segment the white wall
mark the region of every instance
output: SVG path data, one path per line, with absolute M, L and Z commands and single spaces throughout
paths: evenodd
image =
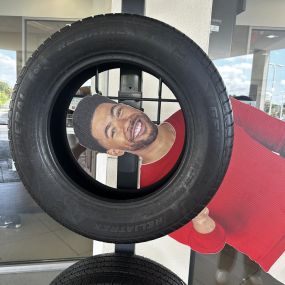
M 209 33 L 211 17 L 212 5 L 212 0 L 182 0 L 176 1 L 154 0 L 146 0 L 146 15 L 157 19 L 165 22 L 173 26 L 184 33 L 191 38 L 206 51 L 208 50 L 209 38 Z
M 36 17 L 44 17 L 67 18 L 82 18 L 96 14 L 105 13 L 110 12 L 111 6 L 111 0 L 50 0 L 46 1 L 32 0 L 0 0 L 0 15 L 13 16 Z
M 43 1 L 35 0 L 0 0 L 0 16 L 11 16 L 41 18 L 49 18 L 72 19 L 79 19 L 98 14 L 111 13 L 112 0 L 47 0 Z M 21 35 L 22 29 L 20 20 L 5 17 L 7 18 L 0 20 L 3 22 L 12 22 L 9 30 L 8 25 L 4 27 L 0 28 L 0 49 L 21 50 L 22 46 L 22 39 Z M 41 40 L 38 45 L 43 41 Z
M 212 0 L 181 0 L 177 1 L 153 0 L 146 0 L 145 11 L 146 16 L 151 17 L 164 22 L 174 27 L 185 34 L 193 40 L 206 52 L 208 51 L 212 6 Z M 157 97 L 158 85 L 148 77 L 144 77 L 143 91 L 149 97 Z M 163 104 L 162 111 L 162 120 L 166 119 L 173 113 L 180 108 L 178 104 Z M 151 118 L 155 117 L 156 111 L 153 107 L 154 105 L 148 102 L 144 103 L 144 108 L 148 110 L 147 113 L 151 115 Z M 163 95 L 167 98 L 175 98 L 169 89 L 164 86 L 163 89 Z
M 103 14 L 110 13 L 114 4 L 111 2 L 114 2 L 114 0 L 92 0 L 93 4 L 93 12 L 96 12 L 96 14 Z M 120 2 L 119 0 L 118 2 Z M 81 1 L 82 3 L 82 0 Z
M 240 25 L 258 26 L 271 27 L 285 27 L 285 19 L 284 15 L 285 7 L 285 0 L 248 0 L 247 2 L 246 11 L 237 16 L 237 24 Z

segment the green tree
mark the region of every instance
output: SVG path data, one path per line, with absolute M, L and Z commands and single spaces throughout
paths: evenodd
M 2 107 L 10 98 L 10 96 L 12 92 L 12 90 L 11 86 L 7 83 L 2 81 L 0 81 L 0 107 Z

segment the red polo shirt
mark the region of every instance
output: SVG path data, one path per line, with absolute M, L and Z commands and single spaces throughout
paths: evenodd
M 203 253 L 214 253 L 220 251 L 226 242 L 261 265 L 266 272 L 285 250 L 285 158 L 274 153 L 272 151 L 285 154 L 285 123 L 277 119 L 271 117 L 259 110 L 236 100 L 231 99 L 234 115 L 234 128 L 235 134 L 232 157 L 225 177 L 217 193 L 208 205 L 210 215 L 216 223 L 216 229 L 209 234 L 200 234 L 195 231 L 191 222 L 169 235 L 180 242 L 189 246 L 196 251 Z M 141 187 L 147 186 L 157 181 L 167 174 L 174 165 L 183 147 L 184 135 L 184 122 L 182 112 L 178 111 L 167 120 L 176 130 L 176 140 L 169 152 L 159 161 L 141 166 Z

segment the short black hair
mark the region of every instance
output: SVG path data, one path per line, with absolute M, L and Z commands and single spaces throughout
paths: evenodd
M 85 147 L 103 153 L 107 151 L 98 141 L 97 139 L 92 136 L 91 123 L 96 109 L 99 105 L 103 103 L 107 103 L 116 104 L 116 102 L 106 97 L 101 95 L 95 94 L 96 95 L 88 96 L 84 97 L 78 104 L 73 114 L 73 124 L 74 132 L 79 141 L 80 144 Z

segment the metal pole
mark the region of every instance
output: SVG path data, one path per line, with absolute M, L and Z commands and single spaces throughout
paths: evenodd
M 188 285 L 194 285 L 194 272 L 195 262 L 196 256 L 196 252 L 190 249 L 190 257 L 189 272 Z

